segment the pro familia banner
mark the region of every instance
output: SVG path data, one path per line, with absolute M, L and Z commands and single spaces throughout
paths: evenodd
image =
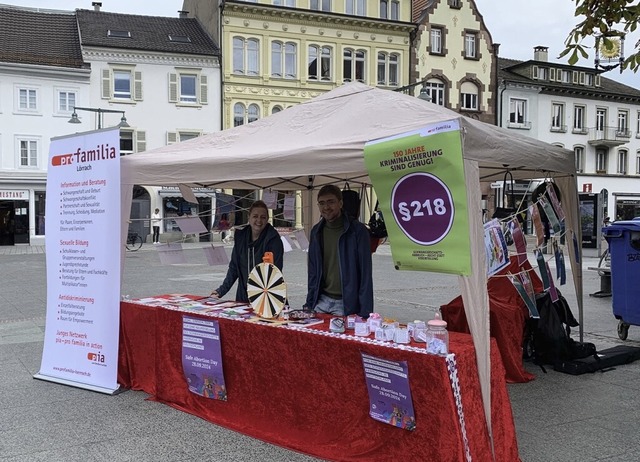
M 119 319 L 120 270 L 120 173 L 119 128 L 51 139 L 46 194 L 46 231 L 47 306 L 45 336 L 41 366 L 38 378 L 108 393 L 117 391 L 117 374 Z
M 365 163 L 384 215 L 395 266 L 400 270 L 418 270 L 469 275 L 471 270 L 469 231 L 465 182 L 460 128 L 457 119 L 427 126 L 422 129 L 367 143 L 364 150 Z

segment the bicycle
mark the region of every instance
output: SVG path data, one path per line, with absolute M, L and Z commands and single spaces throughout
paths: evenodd
M 136 251 L 140 249 L 142 247 L 143 241 L 142 237 L 135 232 L 129 232 L 127 238 L 125 246 L 128 251 Z

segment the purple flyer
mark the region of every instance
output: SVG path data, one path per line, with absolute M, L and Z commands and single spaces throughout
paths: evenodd
M 415 418 L 408 378 L 408 367 L 406 361 L 391 361 L 361 353 L 370 404 L 370 416 L 376 420 L 411 431 L 415 430 Z
M 182 357 L 183 371 L 190 391 L 207 398 L 227 401 L 227 394 L 224 379 L 218 321 L 185 316 L 183 316 L 182 349 Z

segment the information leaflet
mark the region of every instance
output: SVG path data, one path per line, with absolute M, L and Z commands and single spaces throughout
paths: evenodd
M 190 391 L 204 397 L 227 401 L 227 394 L 224 379 L 218 321 L 192 317 L 183 316 L 182 344 L 182 357 L 183 371 Z
M 120 174 L 119 129 L 116 128 L 51 139 L 46 194 L 46 243 L 47 303 L 45 337 L 40 372 L 34 377 L 112 394 L 118 389 L 117 380 L 121 256 L 120 223 Z
M 413 431 L 416 424 L 408 377 L 408 367 L 406 361 L 392 361 L 361 353 L 370 403 L 370 416 L 374 419 L 394 426 Z
M 417 270 L 469 275 L 471 271 L 471 257 L 468 222 L 468 213 L 460 128 L 457 119 L 427 126 L 422 129 L 366 143 L 364 150 L 365 164 L 379 200 L 380 209 L 384 216 L 395 267 L 399 270 Z

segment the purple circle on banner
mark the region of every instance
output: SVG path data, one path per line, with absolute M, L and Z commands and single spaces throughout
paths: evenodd
M 395 221 L 409 239 L 419 244 L 426 245 L 432 245 L 442 240 L 449 232 L 452 226 L 455 213 L 452 195 L 447 185 L 434 175 L 421 172 L 408 174 L 397 181 L 392 191 L 391 205 Z

